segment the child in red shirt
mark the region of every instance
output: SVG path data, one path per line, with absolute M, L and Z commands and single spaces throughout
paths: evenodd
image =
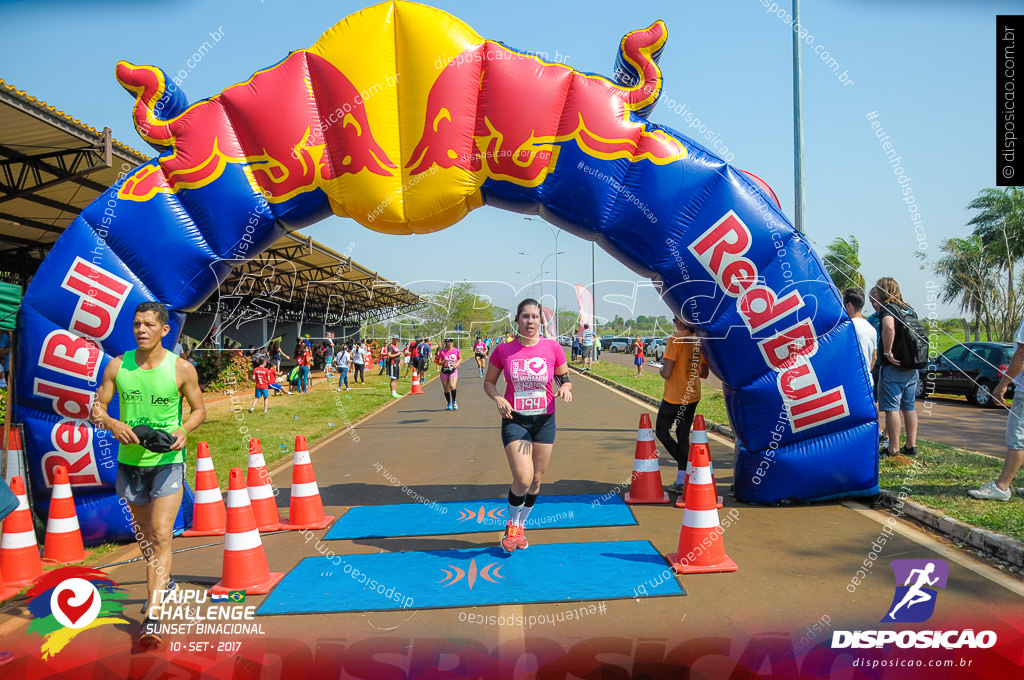
M 644 363 L 644 354 L 643 343 L 640 337 L 637 337 L 633 343 L 634 357 L 634 362 L 636 366 L 637 372 L 635 377 L 640 377 L 643 363 Z
M 274 375 L 272 371 L 265 366 L 266 359 L 262 357 L 257 360 L 252 377 L 255 383 L 255 395 L 249 413 L 253 412 L 258 401 L 262 396 L 264 403 L 264 413 L 268 412 L 269 394 L 269 389 L 270 385 L 274 380 Z

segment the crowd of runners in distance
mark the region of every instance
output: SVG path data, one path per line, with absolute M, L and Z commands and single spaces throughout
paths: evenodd
M 297 341 L 291 354 L 287 354 L 278 340 L 259 347 L 251 345 L 245 350 L 239 343 L 231 343 L 229 348 L 250 359 L 252 366 L 251 378 L 255 384 L 253 400 L 249 412 L 254 412 L 262 404 L 263 412 L 269 412 L 270 396 L 310 393 L 314 382 L 314 372 L 322 373 L 323 379 L 331 383 L 337 378 L 336 391 L 350 391 L 353 385 L 366 385 L 366 370 L 379 369 L 377 375 L 389 377 L 391 397 L 400 397 L 397 381 L 409 377 L 411 371 L 416 371 L 420 380 L 425 380 L 433 369 L 440 373 L 448 410 L 457 410 L 457 369 L 463 357 L 451 338 L 439 343 L 424 337 L 404 340 L 397 336 L 388 341 L 369 340 L 336 341 L 333 332 L 322 339 L 301 338 Z M 479 378 L 484 377 L 486 360 L 496 346 L 513 341 L 512 333 L 485 337 L 478 334 L 471 344 Z M 180 357 L 196 365 L 195 353 L 187 348 L 179 348 Z M 291 368 L 281 368 L 284 360 L 295 361 Z M 212 345 L 199 349 L 213 349 Z
M 310 393 L 314 380 L 313 373 L 322 371 L 324 380 L 331 381 L 337 376 L 337 391 L 350 391 L 353 384 L 365 385 L 366 370 L 378 367 L 377 375 L 389 377 L 391 397 L 399 398 L 398 380 L 408 378 L 414 370 L 422 382 L 435 370 L 440 374 L 446 402 L 446 410 L 458 410 L 457 394 L 458 366 L 462 361 L 461 352 L 450 337 L 443 342 L 417 337 L 404 340 L 397 336 L 387 340 L 336 342 L 333 332 L 322 339 L 301 338 L 297 341 L 291 355 L 287 354 L 278 340 L 259 347 L 251 345 L 245 350 L 236 342 L 232 347 L 252 361 L 252 379 L 256 385 L 250 412 L 254 412 L 262 404 L 264 413 L 268 411 L 271 396 Z M 517 336 L 507 332 L 485 337 L 479 334 L 469 343 L 479 379 L 486 376 L 488 359 L 498 346 L 513 342 Z M 585 370 L 589 370 L 589 360 L 594 357 L 590 347 L 596 347 L 596 334 L 587 327 L 572 339 L 572 362 L 585 361 Z M 638 336 L 628 350 L 633 353 L 638 377 L 645 359 L 644 343 Z M 194 353 L 185 348 L 178 353 L 195 366 Z M 284 360 L 295 360 L 291 369 L 281 367 Z

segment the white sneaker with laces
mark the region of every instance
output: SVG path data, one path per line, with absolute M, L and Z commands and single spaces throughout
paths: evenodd
M 977 490 L 969 490 L 968 493 L 973 498 L 985 500 L 990 500 L 1009 501 L 1012 496 L 1011 491 L 999 489 L 994 481 L 992 481 Z

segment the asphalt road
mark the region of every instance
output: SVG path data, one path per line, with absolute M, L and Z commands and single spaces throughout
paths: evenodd
M 257 617 L 264 634 L 220 637 L 241 647 L 230 653 L 193 650 L 194 636 L 170 638 L 164 644 L 181 643 L 176 653 L 127 655 L 144 594 L 144 569 L 140 561 L 108 569 L 109 576 L 129 592 L 124 612 L 132 622 L 86 630 L 72 644 L 88 646 L 90 668 L 106 668 L 109 677 L 169 677 L 173 666 L 208 669 L 234 670 L 234 677 L 256 677 L 259 666 L 275 669 L 269 677 L 339 677 L 323 670 L 344 657 L 344 677 L 529 677 L 530 669 L 560 663 L 576 677 L 610 665 L 599 677 L 633 677 L 642 663 L 661 664 L 670 649 L 674 655 L 666 667 L 704 669 L 686 677 L 729 677 L 742 658 L 747 668 L 758 669 L 768 656 L 775 665 L 813 648 L 832 630 L 876 629 L 894 597 L 894 578 L 889 559 L 947 560 L 950 578 L 928 628 L 981 628 L 1024 619 L 1022 583 L 940 543 L 890 514 L 840 502 L 772 508 L 737 504 L 727 493 L 732 480 L 732 452 L 728 442 L 712 436 L 711 450 L 725 507 L 718 513 L 735 517 L 722 539 L 727 553 L 740 567 L 733 573 L 675 576 L 687 595 L 672 597 L 608 599 L 605 611 L 579 619 L 554 622 L 557 615 L 581 606 L 574 602 Z M 511 478 L 499 438 L 498 417 L 473 370 L 462 369 L 459 412 L 446 412 L 438 381 L 429 382 L 423 396 L 406 396 L 312 452 L 318 483 L 328 513 L 340 516 L 353 506 L 415 502 L 404 488 L 433 501 L 469 501 L 505 495 Z M 538 504 L 549 494 L 616 493 L 632 471 L 639 416 L 648 407 L 585 377 L 574 377 L 574 402 L 558 406 L 558 438 Z M 500 531 L 473 534 L 320 542 L 325 532 L 265 534 L 262 540 L 271 570 L 286 572 L 327 546 L 339 555 L 495 547 Z M 670 506 L 631 506 L 638 525 L 580 529 L 534 529 L 529 532 L 532 545 L 596 541 L 649 540 L 662 556 L 677 549 L 683 511 Z M 199 593 L 219 579 L 222 555 L 220 539 L 176 537 L 174 563 L 172 573 L 185 590 Z M 5 669 L 13 677 L 37 677 L 39 636 L 5 630 L 4 646 L 20 656 Z M 551 624 L 470 623 L 470 614 L 500 617 L 551 617 Z M 289 502 L 290 465 L 271 473 L 284 515 Z M 832 658 L 817 656 L 815 670 L 801 677 L 828 677 Z M 896 529 L 880 547 L 877 543 L 887 522 Z M 675 472 L 662 461 L 662 481 L 670 483 Z M 816 622 L 821 626 L 815 643 L 804 639 Z M 414 671 L 434 668 L 452 672 L 420 675 Z M 248 595 L 245 605 L 260 605 L 263 597 Z
M 981 408 L 967 402 L 965 397 L 959 396 L 934 396 L 915 405 L 919 416 L 919 437 L 994 456 L 1003 459 L 1006 450 L 1005 431 L 1009 402 L 1000 407 L 992 408 Z M 633 366 L 633 356 L 621 353 L 601 352 L 601 360 Z M 713 375 L 706 381 L 709 385 L 721 389 L 721 382 Z M 657 368 L 645 363 L 644 370 L 657 372 Z

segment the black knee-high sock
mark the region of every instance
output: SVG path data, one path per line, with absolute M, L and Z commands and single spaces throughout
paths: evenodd
M 444 397 L 445 395 L 446 402 L 450 404 L 452 400 L 452 397 L 450 392 L 444 392 Z
M 456 388 L 452 388 L 450 392 L 451 394 L 451 399 L 452 403 L 457 401 L 456 396 L 457 390 Z
M 519 516 L 523 509 L 526 500 L 528 496 L 518 496 L 514 494 L 510 488 L 508 495 L 508 514 L 509 520 L 516 524 L 520 524 Z
M 531 494 L 527 493 L 524 500 L 524 506 L 520 511 L 518 524 L 524 526 L 529 515 L 537 499 L 539 494 Z

